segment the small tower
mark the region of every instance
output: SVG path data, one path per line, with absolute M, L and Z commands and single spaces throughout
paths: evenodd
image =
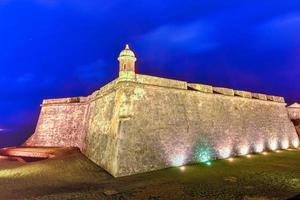
M 121 51 L 118 58 L 119 64 L 119 79 L 122 80 L 135 80 L 135 64 L 136 60 L 137 60 L 133 51 L 131 51 L 128 44 L 127 43 L 125 49 Z

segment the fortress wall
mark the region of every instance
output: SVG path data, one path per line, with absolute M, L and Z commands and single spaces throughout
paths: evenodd
M 117 140 L 117 170 L 114 176 L 120 176 L 160 169 L 167 167 L 181 165 L 187 163 L 200 162 L 204 162 L 211 159 L 224 158 L 233 155 L 247 154 L 249 152 L 260 152 L 266 149 L 286 148 L 298 144 L 299 140 L 294 127 L 290 120 L 284 103 L 245 98 L 234 96 L 230 96 L 206 93 L 188 90 L 181 90 L 134 83 L 127 83 L 123 82 L 118 84 L 118 92 L 123 94 L 123 101 L 119 109 L 124 111 L 125 115 L 119 114 L 119 120 Z
M 87 157 L 100 166 L 112 174 L 114 174 L 116 166 L 115 162 L 116 162 L 117 143 L 118 141 L 115 136 L 116 126 L 118 123 L 115 119 L 115 113 L 118 113 L 117 108 L 117 100 L 115 88 L 111 87 L 110 90 L 106 90 L 98 93 L 98 97 L 94 98 L 90 103 L 89 110 L 87 117 L 87 122 L 86 126 L 87 132 L 85 140 L 85 146 L 83 152 Z
M 88 97 L 73 97 L 67 98 L 49 99 L 43 100 L 41 111 L 35 132 L 23 145 L 30 146 L 61 146 L 65 147 L 74 146 L 78 147 L 82 150 L 84 148 L 86 132 L 86 118 L 89 111 L 89 106 L 90 102 L 94 101 L 98 98 L 101 98 L 101 95 L 111 91 L 115 86 L 117 79 L 116 79 L 101 88 Z
M 44 100 L 42 106 L 35 132 L 25 143 L 24 145 L 29 146 L 44 146 L 67 147 L 78 147 L 82 150 L 85 134 L 85 117 L 87 112 L 88 104 L 79 101 L 85 101 L 85 98 L 66 98 L 60 99 Z
M 107 93 L 111 92 L 111 91 L 115 86 L 118 80 L 119 79 L 116 79 L 112 81 L 102 87 L 98 90 L 93 93 L 89 96 L 86 98 L 90 101 L 93 101 L 98 98 L 106 94 Z
M 288 110 L 289 116 L 290 118 L 293 122 L 295 126 L 297 132 L 300 137 L 300 107 L 289 107 L 287 108 Z

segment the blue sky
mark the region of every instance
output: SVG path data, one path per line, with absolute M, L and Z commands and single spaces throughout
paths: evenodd
M 116 0 L 89 1 L 73 0 L 0 0 L 0 95 L 0 145 L 17 145 L 32 133 L 39 113 L 39 105 L 44 98 L 54 98 L 89 94 L 117 76 L 118 69 L 117 56 L 125 43 L 129 43 L 138 57 L 137 71 L 141 73 L 244 90 L 284 96 L 289 103 L 300 100 L 300 1 L 283 1 L 279 0 L 267 1 L 258 0 L 244 1 L 223 1 L 211 0 L 203 1 L 187 0 L 183 1 L 171 0 L 160 1 Z

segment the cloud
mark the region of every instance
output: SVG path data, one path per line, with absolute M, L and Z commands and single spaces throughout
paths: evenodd
M 300 43 L 299 35 L 300 29 L 300 14 L 294 13 L 295 14 L 290 14 L 278 17 L 260 25 L 256 28 L 257 32 L 259 44 L 266 48 L 279 49 L 285 48 L 298 47 Z
M 2 132 L 6 131 L 6 129 L 0 128 L 0 132 Z
M 142 45 L 151 46 L 155 45 L 155 46 L 163 48 L 167 48 L 171 50 L 178 51 L 184 51 L 190 53 L 197 53 L 210 50 L 216 48 L 218 44 L 215 39 L 215 34 L 213 26 L 209 22 L 198 20 L 191 23 L 176 25 L 178 24 L 169 24 L 161 26 L 154 30 L 145 34 L 140 38 L 140 42 Z

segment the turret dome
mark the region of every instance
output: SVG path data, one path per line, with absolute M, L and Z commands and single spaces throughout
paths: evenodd
M 136 61 L 136 58 L 134 52 L 130 49 L 128 44 L 127 43 L 125 49 L 120 52 L 118 59 L 119 61 L 123 59 L 128 59 Z

